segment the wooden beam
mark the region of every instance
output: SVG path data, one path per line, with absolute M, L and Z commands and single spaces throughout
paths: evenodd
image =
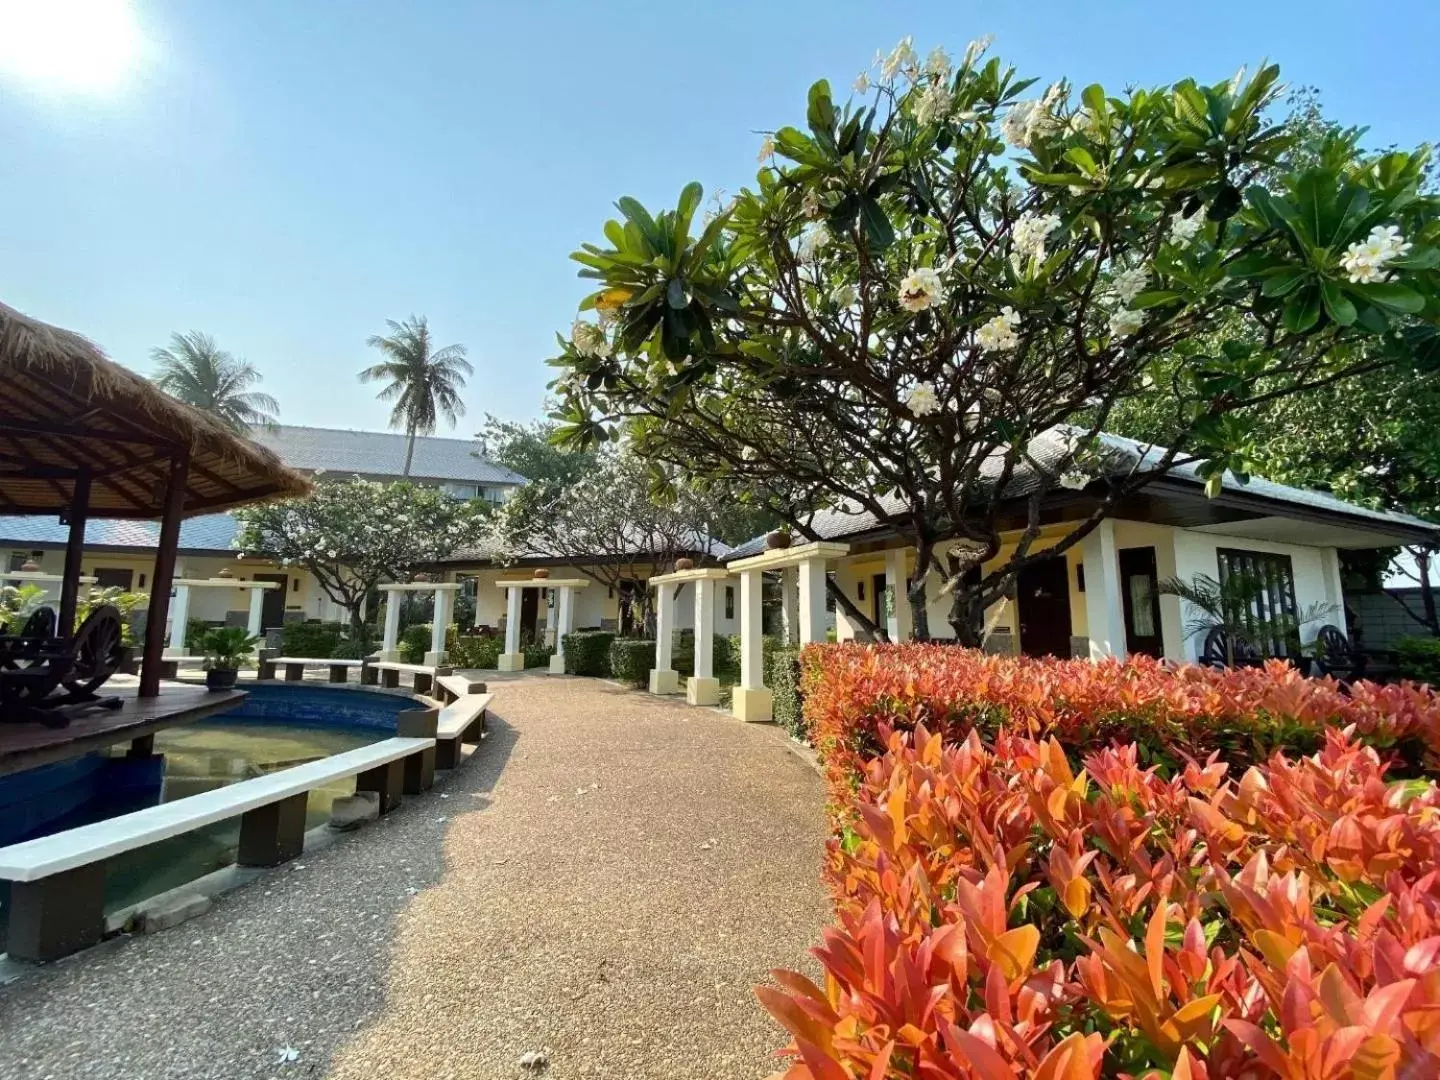
M 144 698 L 155 697 L 159 695 L 162 662 L 166 636 L 166 624 L 178 546 L 180 525 L 184 514 L 189 462 L 189 449 L 183 449 L 172 458 L 164 511 L 159 534 L 152 580 L 138 697 Z
M 69 531 L 60 592 L 59 623 L 58 636 L 67 641 L 73 637 L 78 603 L 78 592 L 91 487 L 91 479 L 88 470 L 82 468 L 75 476 L 72 499 L 68 514 Z

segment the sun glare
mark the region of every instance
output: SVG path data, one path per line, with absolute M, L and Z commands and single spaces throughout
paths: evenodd
M 118 89 L 137 66 L 143 43 L 132 0 L 0 0 L 0 80 L 11 78 L 39 88 L 69 93 L 102 94 Z

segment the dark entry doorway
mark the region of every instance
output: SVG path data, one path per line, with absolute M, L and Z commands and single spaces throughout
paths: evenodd
M 264 590 L 261 615 L 262 633 L 266 630 L 283 627 L 289 581 L 288 575 L 278 574 L 257 573 L 253 575 L 254 581 L 279 582 L 280 588 Z
M 543 590 L 538 588 L 521 589 L 522 595 L 520 621 L 520 632 L 522 640 L 532 642 L 536 640 L 537 635 L 539 602 Z
M 1053 656 L 1067 659 L 1071 654 L 1071 619 L 1068 578 L 1068 562 L 1062 557 L 1054 557 L 1026 566 L 1018 575 L 1017 600 L 1020 627 L 1020 650 L 1024 655 L 1034 657 Z
M 133 569 L 111 568 L 100 567 L 94 570 L 93 575 L 96 579 L 96 587 L 100 589 L 117 588 L 125 592 L 131 591 L 134 579 L 134 573 Z
M 1130 654 L 1143 654 L 1158 658 L 1164 653 L 1160 614 L 1158 581 L 1155 549 L 1151 547 L 1119 549 L 1118 556 L 1127 650 Z
M 888 633 L 888 619 L 889 613 L 887 604 L 888 598 L 886 575 L 882 573 L 873 575 L 871 584 L 872 594 L 872 618 L 879 632 Z

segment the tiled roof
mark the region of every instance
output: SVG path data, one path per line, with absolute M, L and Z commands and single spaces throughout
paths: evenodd
M 287 465 L 300 470 L 382 477 L 400 477 L 403 469 L 407 438 L 399 433 L 320 428 L 281 424 L 276 431 L 256 430 L 252 438 L 276 452 Z M 471 440 L 422 436 L 417 438 L 410 476 L 417 479 L 496 484 L 523 484 L 524 476 L 477 455 L 478 444 Z
M 1222 480 L 1224 492 L 1251 495 L 1304 508 L 1342 515 L 1379 525 L 1391 525 L 1425 529 L 1440 536 L 1440 526 L 1409 515 L 1377 510 L 1351 504 L 1324 493 L 1288 486 L 1253 476 L 1246 484 L 1228 472 Z M 836 540 L 862 535 L 882 527 L 875 515 L 867 511 L 826 510 L 813 515 L 809 527 L 823 540 Z M 1109 454 L 1113 473 L 1128 473 L 1138 461 L 1142 467 L 1148 462 L 1158 464 L 1166 449 L 1104 432 L 1100 437 Z M 1060 460 L 1068 441 L 1065 429 L 1057 429 L 1031 441 L 1030 455 L 1044 466 Z M 1023 463 L 1016 468 L 1001 498 L 1008 499 L 1020 498 L 1036 489 L 1037 477 L 1032 467 Z M 1199 474 L 1202 460 L 1193 460 L 1173 467 L 1165 474 L 1166 478 L 1192 483 L 1203 491 L 1204 481 Z M 729 551 L 727 562 L 760 553 L 765 547 L 764 536 L 756 537 Z M 891 497 L 880 500 L 888 514 L 903 510 L 904 499 Z M 982 470 L 982 475 L 996 476 L 999 465 L 998 457 Z
M 154 521 L 93 520 L 86 522 L 86 548 L 131 548 L 154 549 L 158 542 L 159 523 Z M 0 545 L 17 548 L 33 545 L 45 547 L 64 547 L 68 538 L 68 527 L 53 517 L 29 516 L 0 516 Z M 191 518 L 182 522 L 178 547 L 181 552 L 229 551 L 237 529 L 235 519 L 228 514 L 212 514 Z
M 444 564 L 504 563 L 509 562 L 567 563 L 573 560 L 537 551 L 521 553 L 507 557 L 501 545 L 491 537 L 485 537 L 471 544 L 464 546 L 448 559 L 443 560 Z M 707 543 L 706 538 L 696 535 L 689 553 L 699 556 L 707 554 L 718 560 L 728 559 L 731 550 L 719 540 L 711 539 Z M 643 555 L 647 553 L 642 544 L 637 543 L 628 547 L 621 557 Z

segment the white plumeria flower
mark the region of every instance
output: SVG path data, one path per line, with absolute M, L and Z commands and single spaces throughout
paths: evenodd
M 932 382 L 921 382 L 910 388 L 905 397 L 905 403 L 910 412 L 918 418 L 939 411 L 939 400 Z
M 899 304 L 909 311 L 917 313 L 939 305 L 945 301 L 947 293 L 939 274 L 932 268 L 913 268 L 900 282 L 898 296 Z
M 852 283 L 844 283 L 834 287 L 829 294 L 829 300 L 839 308 L 848 308 L 854 305 L 858 297 L 857 289 Z
M 1022 254 L 1043 259 L 1045 250 L 1045 242 L 1050 233 L 1060 226 L 1059 216 L 1052 214 L 1039 215 L 1028 211 L 1017 220 L 1012 232 L 1012 236 L 1015 246 Z
M 887 81 L 893 79 L 897 74 L 918 68 L 918 57 L 913 47 L 913 40 L 912 36 L 906 36 L 896 46 L 883 62 L 881 71 L 882 75 Z
M 923 90 L 915 101 L 914 112 L 915 119 L 922 124 L 930 124 L 945 119 L 953 105 L 953 100 L 945 86 L 939 83 L 932 83 Z
M 1411 250 L 1413 245 L 1405 240 L 1399 228 L 1395 226 L 1375 226 L 1369 236 L 1369 242 L 1378 245 L 1384 252 L 1387 260 L 1406 256 Z
M 822 206 L 818 194 L 813 191 L 807 191 L 802 198 L 801 205 L 801 214 L 808 219 L 818 218 L 822 212 Z
M 1362 284 L 1375 284 L 1389 281 L 1391 276 L 1384 269 L 1391 260 L 1408 254 L 1413 245 L 1405 240 L 1396 226 L 1376 226 L 1365 241 L 1352 243 L 1341 258 L 1341 266 L 1347 273 L 1351 283 Z
M 1149 271 L 1142 266 L 1125 270 L 1116 275 L 1112 283 L 1112 290 L 1122 304 L 1129 305 L 1138 295 L 1144 291 L 1150 280 Z
M 857 77 L 852 87 L 856 93 L 863 95 L 869 92 L 870 86 L 870 81 L 868 72 L 862 71 Z
M 817 259 L 821 250 L 828 244 L 831 238 L 828 228 L 822 224 L 811 228 L 803 235 L 797 247 L 797 255 L 802 261 L 811 262 Z
M 1109 322 L 1109 330 L 1112 336 L 1121 337 L 1129 336 L 1135 333 L 1143 326 L 1145 319 L 1145 313 L 1128 309 L 1122 309 L 1111 315 Z
M 976 334 L 977 345 L 983 352 L 1012 350 L 1018 345 L 1019 339 L 1016 331 L 1019 321 L 1019 316 L 1012 307 L 1005 306 L 999 314 L 982 325 Z
M 949 55 L 943 47 L 937 46 L 928 54 L 924 68 L 925 74 L 937 79 L 949 81 L 953 68 Z
M 1057 481 L 1061 487 L 1071 490 L 1083 490 L 1090 481 L 1090 477 L 1082 470 L 1073 467 L 1062 472 Z
M 1029 119 L 1038 102 L 1032 100 L 1018 102 L 1007 112 L 1001 122 L 1002 135 L 1008 144 L 1017 148 L 1027 148 L 1029 140 Z
M 1203 207 L 1187 219 L 1180 213 L 1174 214 L 1171 219 L 1169 233 L 1169 239 L 1172 244 L 1183 249 L 1188 248 L 1203 228 L 1206 221 L 1206 214 Z
M 775 154 L 776 146 L 775 139 L 771 136 L 767 135 L 762 142 L 757 157 L 757 161 L 762 164 L 773 159 Z
M 749 462 L 754 461 L 758 458 L 758 452 L 756 448 L 752 446 L 745 446 L 742 451 L 742 460 Z
M 964 67 L 969 67 L 985 53 L 993 42 L 994 38 L 992 34 L 986 34 L 981 37 L 970 42 L 967 47 L 962 63 Z
M 600 327 L 582 320 L 576 320 L 572 327 L 572 344 L 581 355 L 599 358 L 609 357 L 611 351 L 611 345 Z

